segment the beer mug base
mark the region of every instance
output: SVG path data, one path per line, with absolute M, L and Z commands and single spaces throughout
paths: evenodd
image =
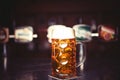
M 58 74 L 54 74 L 50 75 L 52 76 L 63 79 L 67 79 L 73 77 L 77 76 L 75 75 L 77 74 L 68 74 L 56 73 Z
M 71 74 L 72 75 L 68 74 L 58 74 L 54 75 L 52 74 L 48 74 L 48 80 L 82 80 L 84 77 L 84 73 L 85 72 L 81 71 L 80 67 L 77 67 L 76 70 L 77 70 L 75 75 Z
M 48 76 L 49 79 L 47 80 L 78 80 L 82 79 L 82 76 L 76 76 L 65 78 L 59 78 L 55 76 L 49 75 Z

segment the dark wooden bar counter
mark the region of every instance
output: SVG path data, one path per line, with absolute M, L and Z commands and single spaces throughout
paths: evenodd
M 3 79 L 1 80 L 50 80 L 48 76 L 49 75 L 51 74 L 51 57 L 50 59 L 51 52 L 50 48 L 49 48 L 45 50 L 38 50 L 37 48 L 32 51 L 29 51 L 27 47 L 29 45 L 27 44 L 20 44 L 12 42 L 8 44 L 7 43 L 8 59 L 8 64 L 7 71 L 2 70 Z M 85 43 L 86 47 L 86 60 L 84 65 L 83 76 L 82 74 L 82 79 L 77 79 L 80 80 L 119 80 L 120 78 L 119 76 L 120 72 L 120 62 L 119 64 L 120 58 L 119 59 L 120 53 L 120 49 L 119 51 L 120 45 L 118 41 L 112 42 L 106 42 L 96 39 L 94 39 L 90 42 Z M 17 46 L 17 47 L 14 46 L 18 45 Z M 24 51 L 23 49 L 21 48 L 24 48 Z M 21 50 L 22 49 L 22 52 Z M 3 64 L 2 65 L 3 67 Z

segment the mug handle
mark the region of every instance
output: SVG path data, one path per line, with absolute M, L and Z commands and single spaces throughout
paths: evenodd
M 76 67 L 79 67 L 80 66 L 85 62 L 86 58 L 86 48 L 84 43 L 81 42 L 77 43 L 77 45 L 79 50 L 78 54 L 79 52 L 78 61 L 76 65 Z

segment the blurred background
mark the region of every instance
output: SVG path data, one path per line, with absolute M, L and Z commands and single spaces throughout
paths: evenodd
M 55 24 L 62 24 L 71 27 L 76 24 L 87 24 L 91 26 L 92 30 L 92 32 L 97 32 L 98 26 L 102 24 L 109 25 L 113 27 L 117 30 L 117 35 L 115 40 L 113 41 L 107 42 L 103 40 L 102 40 L 98 37 L 92 38 L 92 41 L 88 42 L 85 43 L 86 47 L 87 58 L 86 59 L 84 68 L 85 74 L 85 79 L 83 80 L 120 80 L 119 74 L 120 70 L 120 61 L 120 49 L 119 35 L 120 19 L 120 12 L 119 1 L 113 0 L 8 0 L 0 0 L 0 28 L 5 27 L 9 28 L 9 33 L 10 35 L 14 35 L 14 30 L 16 27 L 23 26 L 32 26 L 34 31 L 35 32 L 33 33 L 38 35 L 38 37 L 33 39 L 33 41 L 29 43 L 16 43 L 13 38 L 10 38 L 8 42 L 6 43 L 0 43 L 0 69 L 1 79 L 4 80 L 48 80 L 48 74 L 50 74 L 50 65 L 51 49 L 46 36 L 47 34 L 47 29 L 50 25 Z M 3 64 L 4 53 L 3 55 L 5 49 L 6 50 L 8 61 L 7 66 L 7 70 L 4 70 Z

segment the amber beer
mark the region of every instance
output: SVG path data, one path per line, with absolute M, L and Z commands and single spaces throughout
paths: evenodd
M 74 32 L 75 31 L 71 28 L 67 27 L 65 28 L 59 29 L 55 29 L 53 30 L 52 39 L 52 44 L 51 42 L 52 46 L 52 56 L 51 54 L 52 62 L 52 76 L 54 76 L 58 78 L 62 78 L 63 79 L 72 77 L 76 76 L 76 65 L 75 67 L 76 63 L 76 42 Z

